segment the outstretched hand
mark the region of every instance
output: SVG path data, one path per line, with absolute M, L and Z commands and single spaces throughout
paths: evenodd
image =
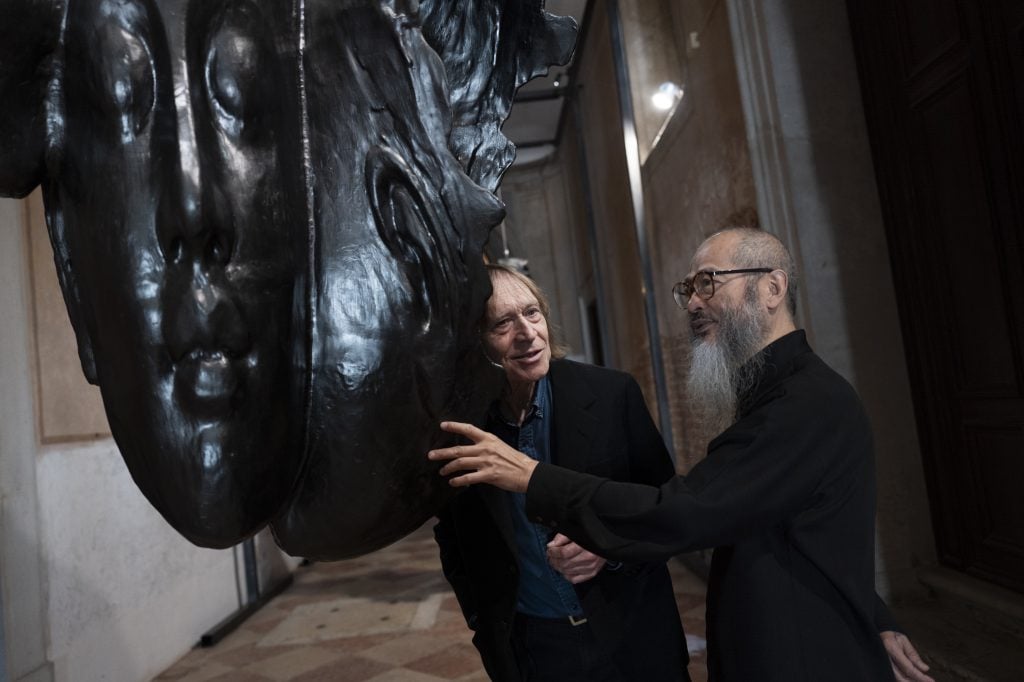
M 460 435 L 471 441 L 472 445 L 460 445 L 429 451 L 428 458 L 433 461 L 448 461 L 438 472 L 444 476 L 452 475 L 449 484 L 458 487 L 481 483 L 486 483 L 511 492 L 526 492 L 530 478 L 538 462 L 509 446 L 496 436 L 470 424 L 455 422 L 441 422 L 442 431 Z
M 915 648 L 907 637 L 901 633 L 889 630 L 881 632 L 880 635 L 891 662 L 897 682 L 934 682 L 933 678 L 926 674 L 930 667 L 921 658 Z

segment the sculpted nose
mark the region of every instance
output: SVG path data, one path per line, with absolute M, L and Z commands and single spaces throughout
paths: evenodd
M 186 173 L 178 176 L 161 198 L 158 227 L 161 245 L 167 266 L 165 271 L 163 335 L 173 359 L 177 362 L 189 354 L 221 354 L 228 357 L 238 357 L 248 352 L 251 344 L 241 310 L 232 296 L 227 267 L 231 259 L 234 246 L 232 230 L 221 226 L 230 225 L 230 217 L 218 215 L 216 195 L 208 189 L 203 197 L 190 183 Z
M 198 261 L 207 266 L 222 266 L 230 260 L 234 244 L 234 227 L 228 207 L 230 203 L 219 186 L 219 174 L 214 160 L 199 142 L 195 109 L 176 100 L 172 122 L 167 120 L 167 143 L 161 146 L 158 167 L 160 172 L 157 217 L 158 240 L 166 262 L 186 267 L 193 261 Z
M 183 186 L 189 184 L 187 179 L 179 177 L 161 197 L 158 213 L 158 238 L 165 261 L 173 266 L 188 268 L 197 263 L 208 269 L 223 268 L 231 260 L 234 248 L 234 230 L 229 216 L 222 216 L 219 207 L 225 206 L 225 202 L 219 200 L 217 189 L 208 189 L 204 198 L 199 191 Z

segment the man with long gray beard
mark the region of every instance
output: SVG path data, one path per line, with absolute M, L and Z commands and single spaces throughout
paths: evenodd
M 803 332 L 795 327 L 796 291 L 795 268 L 788 250 L 774 237 L 760 230 L 737 228 L 716 233 L 702 244 L 692 260 L 691 274 L 673 290 L 677 301 L 689 311 L 693 345 L 688 407 L 724 430 L 709 444 L 707 457 L 687 474 L 658 487 L 616 482 L 534 461 L 470 424 L 443 423 L 443 429 L 465 436 L 472 443 L 430 452 L 431 460 L 450 460 L 440 471 L 456 486 L 486 483 L 525 495 L 528 518 L 556 529 L 589 550 L 613 560 L 651 561 L 698 549 L 714 548 L 707 598 L 708 670 L 712 682 L 860 680 L 930 681 L 926 666 L 905 636 L 898 632 L 874 588 L 874 529 L 875 475 L 869 422 L 852 387 L 811 351 Z

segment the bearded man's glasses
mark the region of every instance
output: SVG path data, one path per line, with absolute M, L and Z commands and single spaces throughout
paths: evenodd
M 760 274 L 773 272 L 775 268 L 743 268 L 736 269 L 713 271 L 699 271 L 692 276 L 674 285 L 672 292 L 676 304 L 682 308 L 687 308 L 690 298 L 695 294 L 703 300 L 708 300 L 714 296 L 716 284 L 715 277 L 730 274 Z

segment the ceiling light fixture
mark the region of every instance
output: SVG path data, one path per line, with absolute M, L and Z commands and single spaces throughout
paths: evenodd
M 662 82 L 651 97 L 651 101 L 654 107 L 659 110 L 666 111 L 672 108 L 683 95 L 683 91 L 681 87 L 672 82 Z

